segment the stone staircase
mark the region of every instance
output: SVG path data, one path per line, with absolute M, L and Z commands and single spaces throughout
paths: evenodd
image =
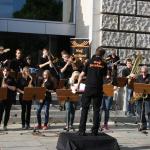
M 53 94 L 52 97 L 53 100 L 50 106 L 49 115 L 50 113 L 49 122 L 52 123 L 60 123 L 64 122 L 66 114 L 67 113 L 63 110 L 64 111 L 60 111 L 59 107 L 59 103 L 55 94 Z M 136 122 L 136 117 L 127 117 L 123 111 L 119 110 L 116 111 L 112 110 L 111 109 L 110 116 L 110 121 L 116 122 L 127 123 L 132 123 Z M 18 100 L 17 101 L 16 105 L 13 105 L 11 111 L 9 124 L 13 123 L 14 124 L 21 123 L 21 107 Z M 34 104 L 32 105 L 31 116 L 31 123 L 32 123 L 36 122 L 36 105 Z M 80 120 L 80 114 L 81 112 L 79 104 L 78 103 L 77 109 L 75 115 L 75 121 L 77 124 Z M 92 106 L 91 108 L 88 115 L 88 122 L 92 122 L 92 114 L 93 116 Z M 44 112 L 42 109 L 42 120 L 44 117 Z M 103 121 L 103 116 L 102 119 Z
M 62 111 L 59 110 L 59 105 L 51 105 L 50 107 L 49 114 L 50 112 L 49 123 L 63 123 L 65 119 L 66 113 L 64 110 Z M 111 110 L 110 115 L 110 121 L 124 123 L 135 123 L 136 121 L 136 117 L 129 117 L 125 116 L 124 112 L 119 110 L 117 111 L 115 111 Z M 21 109 L 20 105 L 17 105 L 13 106 L 13 107 L 11 111 L 10 120 L 9 122 L 14 124 L 21 123 Z M 36 106 L 34 105 L 32 105 L 31 116 L 31 123 L 32 123 L 36 122 L 36 108 L 35 110 Z M 80 116 L 81 110 L 79 109 L 80 110 L 76 110 L 75 117 L 75 122 L 78 123 L 80 119 Z M 94 111 L 90 110 L 88 116 L 88 122 L 92 122 L 92 118 L 93 112 Z M 44 117 L 44 112 L 42 109 L 42 120 Z M 102 121 L 104 117 L 102 115 Z

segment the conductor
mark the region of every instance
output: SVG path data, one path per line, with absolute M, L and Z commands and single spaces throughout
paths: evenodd
M 103 57 L 105 53 L 105 50 L 100 47 L 99 46 L 96 50 L 96 52 L 93 56 L 85 66 L 83 70 L 80 74 L 78 80 L 77 89 L 78 91 L 79 87 L 81 81 L 84 76 L 86 76 L 86 82 L 85 91 L 83 95 L 81 100 L 82 102 L 82 108 L 80 122 L 79 128 L 78 135 L 84 136 L 85 134 L 86 128 L 86 124 L 89 107 L 91 103 L 91 100 L 93 100 L 93 125 L 91 131 L 92 131 L 92 135 L 96 136 L 98 135 L 98 131 L 100 124 L 100 109 L 103 96 L 103 79 L 107 74 L 107 64 L 104 62 Z

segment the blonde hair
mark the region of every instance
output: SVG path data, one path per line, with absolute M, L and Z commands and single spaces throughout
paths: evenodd
M 69 79 L 70 84 L 74 84 L 76 79 L 77 81 L 80 74 L 80 72 L 78 71 L 74 71 Z
M 45 70 L 44 69 L 43 74 L 46 73 L 48 75 L 48 79 L 51 79 L 52 77 L 52 76 L 49 70 Z
M 22 71 L 22 75 L 23 77 L 26 76 L 26 73 L 24 72 L 28 71 L 30 74 L 29 67 L 25 66 Z

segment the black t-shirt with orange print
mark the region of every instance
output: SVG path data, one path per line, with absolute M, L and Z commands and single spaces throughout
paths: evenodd
M 86 80 L 86 86 L 85 91 L 87 95 L 91 95 L 96 94 L 96 95 L 101 92 L 102 92 L 103 88 L 102 89 L 103 85 L 103 79 L 107 74 L 107 64 L 103 61 L 101 57 L 97 56 L 93 56 L 85 66 L 83 70 L 83 73 L 84 71 L 87 77 Z

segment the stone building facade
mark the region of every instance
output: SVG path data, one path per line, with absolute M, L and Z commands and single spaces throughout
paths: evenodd
M 119 52 L 123 57 L 123 53 L 125 56 L 132 54 L 134 50 L 142 50 L 143 55 L 145 55 L 145 57 L 149 55 L 149 57 L 145 58 L 145 64 L 147 60 L 149 63 L 150 61 L 150 31 L 150 1 L 142 0 L 103 0 L 102 8 L 101 12 L 102 16 L 102 26 L 101 30 L 102 34 L 102 39 L 101 43 L 102 47 L 119 49 Z
M 89 38 L 90 38 L 91 42 L 92 52 L 93 53 L 97 46 L 101 46 L 109 50 L 112 49 L 116 49 L 120 55 L 122 57 L 123 57 L 134 54 L 136 50 L 141 50 L 143 54 L 145 57 L 143 61 L 146 63 L 150 63 L 150 8 L 150 0 L 87 0 L 85 6 L 82 7 L 87 7 L 89 2 L 93 1 L 93 5 L 90 4 L 91 7 L 87 8 L 89 9 L 89 13 L 87 19 L 91 17 L 92 15 L 92 24 L 93 25 L 89 24 L 89 29 L 90 29 L 92 25 L 92 32 Z M 77 38 L 84 35 L 77 34 Z M 93 10 L 91 15 L 91 11 L 89 8 Z M 85 13 L 83 12 L 82 16 Z M 85 0 L 80 0 L 83 1 Z M 78 26 L 78 21 L 77 24 Z M 86 28 L 87 30 L 87 25 Z

